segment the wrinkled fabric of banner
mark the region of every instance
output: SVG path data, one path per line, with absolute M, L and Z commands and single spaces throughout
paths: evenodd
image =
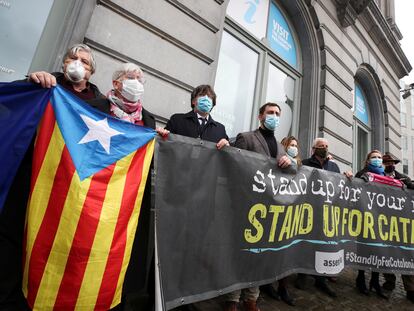
M 215 297 L 242 288 L 269 283 L 293 273 L 300 272 L 315 274 L 337 275 L 347 266 L 378 271 L 414 274 L 414 197 L 412 191 L 368 182 L 356 178 L 349 180 L 343 175 L 302 166 L 298 171 L 291 169 L 281 170 L 275 165 L 275 160 L 256 153 L 229 147 L 218 151 L 214 144 L 171 134 L 168 140 L 158 140 L 157 146 L 155 195 L 157 230 L 161 285 L 167 310 L 180 305 Z

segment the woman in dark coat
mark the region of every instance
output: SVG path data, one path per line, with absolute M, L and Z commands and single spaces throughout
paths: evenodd
M 373 150 L 369 152 L 366 158 L 364 168 L 358 172 L 355 176 L 357 178 L 362 178 L 363 175 L 368 172 L 377 174 L 385 176 L 384 168 L 382 164 L 382 153 L 377 150 Z M 388 299 L 388 298 L 383 292 L 379 282 L 379 272 L 371 272 L 371 279 L 369 285 L 369 290 L 375 290 L 378 296 L 383 298 Z M 356 279 L 356 286 L 360 293 L 367 295 L 369 294 L 366 284 L 365 279 L 365 270 L 359 270 L 358 275 Z

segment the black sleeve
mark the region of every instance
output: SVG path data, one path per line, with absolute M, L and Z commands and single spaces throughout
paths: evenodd
M 355 174 L 355 178 L 361 178 L 363 174 L 367 172 L 367 170 L 363 169 L 359 171 Z
M 340 171 L 338 164 L 334 163 L 335 165 L 334 164 L 335 170 L 334 172 L 339 173 L 341 173 L 341 169 Z
M 155 116 L 151 113 L 145 109 L 143 109 L 142 112 L 142 118 L 144 125 L 145 126 L 154 129 L 156 128 L 156 125 Z
M 407 175 L 403 174 L 400 173 L 398 177 L 398 179 L 406 185 L 408 189 L 414 189 L 414 184 L 413 182 Z
M 224 138 L 228 141 L 229 141 L 229 138 L 226 132 L 224 125 L 222 125 Z
M 175 128 L 174 123 L 175 125 L 174 118 L 175 120 L 175 115 L 172 115 L 169 120 L 168 120 L 166 125 L 165 128 L 167 130 L 174 134 L 175 134 Z

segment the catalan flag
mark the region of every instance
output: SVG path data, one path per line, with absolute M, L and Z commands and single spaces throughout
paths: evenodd
M 54 88 L 41 123 L 35 146 L 30 196 L 27 214 L 23 287 L 23 291 L 31 308 L 37 310 L 107 310 L 117 305 L 121 299 L 122 286 L 137 226 L 144 189 L 153 153 L 155 131 L 115 119 L 90 107 L 58 86 Z

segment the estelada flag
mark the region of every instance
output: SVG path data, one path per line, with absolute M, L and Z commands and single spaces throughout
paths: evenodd
M 143 194 L 154 148 L 154 130 L 115 119 L 90 107 L 79 99 L 58 86 L 53 91 L 42 120 L 35 145 L 30 196 L 27 214 L 23 287 L 23 291 L 30 307 L 36 310 L 107 310 L 115 306 L 120 302 L 123 282 L 130 256 L 138 221 Z

